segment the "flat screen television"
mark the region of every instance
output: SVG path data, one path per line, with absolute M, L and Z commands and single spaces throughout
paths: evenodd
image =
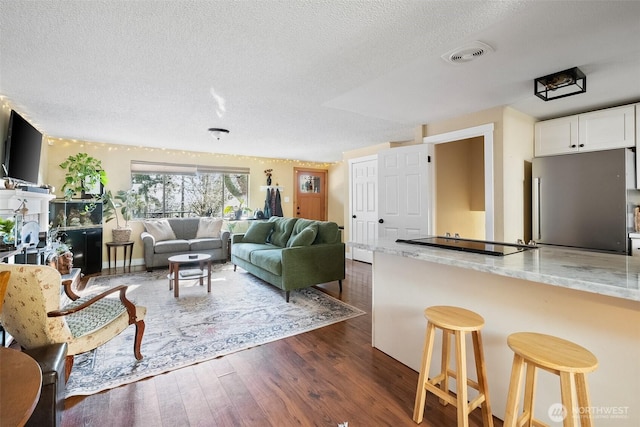
M 2 165 L 3 176 L 27 183 L 37 184 L 40 164 L 40 159 L 42 140 L 42 134 L 16 112 L 12 110 L 11 112 L 5 145 L 4 158 Z

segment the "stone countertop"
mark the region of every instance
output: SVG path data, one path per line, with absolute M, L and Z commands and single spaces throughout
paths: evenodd
M 640 257 L 635 257 L 547 246 L 543 246 L 519 253 L 502 256 L 492 256 L 396 242 L 392 240 L 377 239 L 367 243 L 348 242 L 349 246 L 362 249 L 469 269 L 572 289 L 635 301 L 640 301 Z

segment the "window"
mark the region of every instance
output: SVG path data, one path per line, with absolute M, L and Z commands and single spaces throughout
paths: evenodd
M 134 218 L 152 218 L 206 216 L 222 217 L 225 209 L 234 211 L 248 206 L 248 192 L 249 168 L 234 168 L 132 161 L 131 166 L 131 174 L 132 188 L 140 197 L 141 201 L 140 206 L 135 209 Z

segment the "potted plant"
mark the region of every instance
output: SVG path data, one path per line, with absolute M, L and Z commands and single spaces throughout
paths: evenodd
M 2 243 L 9 245 L 15 245 L 15 235 L 14 231 L 15 221 L 13 218 L 4 218 L 0 217 L 0 234 L 2 234 Z
M 107 182 L 106 174 L 102 167 L 101 161 L 85 153 L 79 153 L 75 155 L 71 155 L 63 162 L 59 166 L 66 170 L 65 181 L 61 189 L 66 200 L 71 200 L 75 195 L 80 194 L 82 198 L 95 198 L 98 192 L 92 192 L 87 197 L 87 190 L 95 188 L 101 184 L 105 185 Z
M 102 195 L 103 207 L 103 221 L 108 222 L 115 218 L 116 222 L 116 226 L 112 231 L 112 237 L 114 242 L 126 242 L 130 240 L 132 230 L 128 223 L 131 218 L 136 205 L 140 202 L 140 195 L 133 190 L 120 190 L 115 195 L 109 190 Z M 121 216 L 124 222 L 122 226 L 118 217 Z
M 245 213 L 251 213 L 253 210 L 247 207 L 243 207 L 244 200 L 240 199 L 239 202 L 239 206 L 228 205 L 224 208 L 223 215 L 230 215 L 237 220 L 241 219 L 242 215 Z

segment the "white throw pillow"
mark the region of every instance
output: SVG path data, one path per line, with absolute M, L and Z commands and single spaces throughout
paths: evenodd
M 221 219 L 205 217 L 201 217 L 199 220 L 198 229 L 196 235 L 196 239 L 207 238 L 220 238 L 222 225 L 223 225 L 223 220 Z
M 175 234 L 169 223 L 165 218 L 160 220 L 144 221 L 143 223 L 147 232 L 148 232 L 154 237 L 156 241 L 172 240 L 176 240 Z

